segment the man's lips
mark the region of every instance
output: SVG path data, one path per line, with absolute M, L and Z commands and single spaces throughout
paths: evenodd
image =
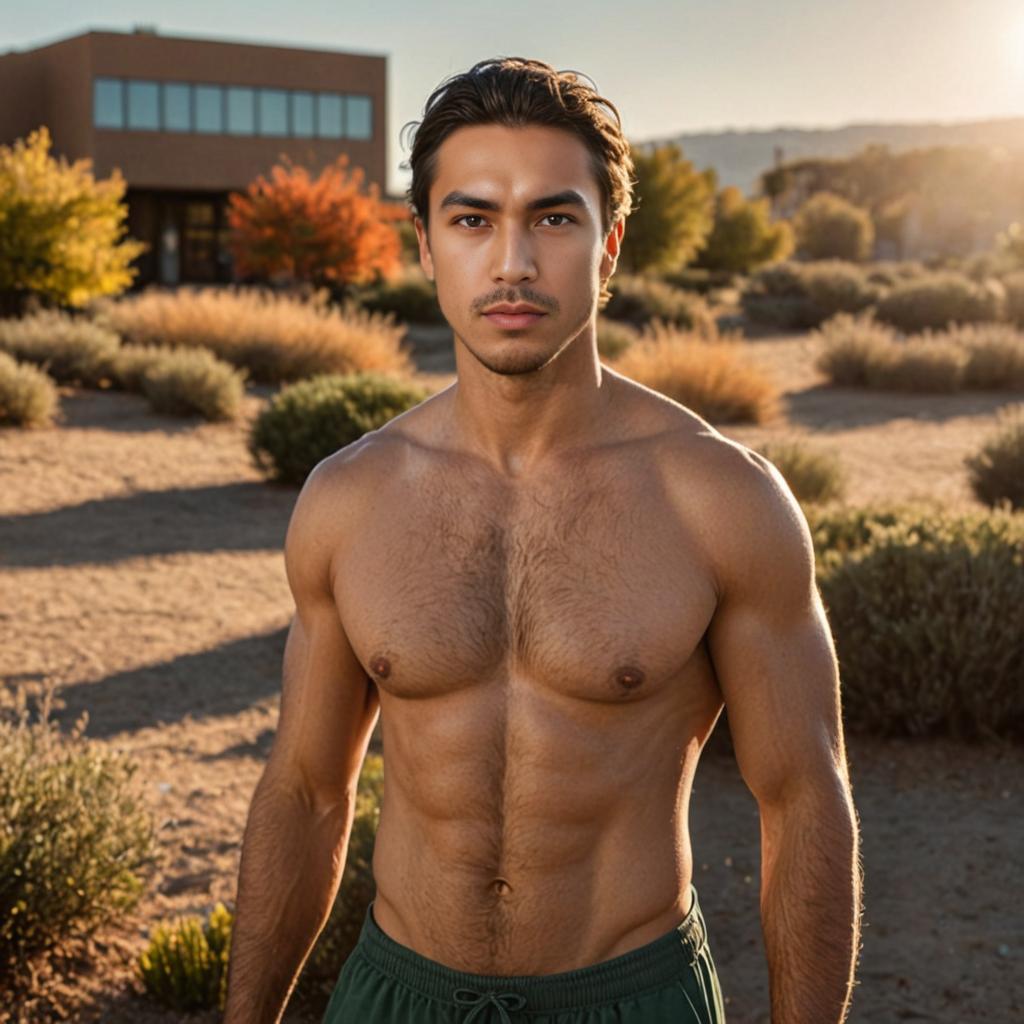
M 529 327 L 547 314 L 541 312 L 508 313 L 503 312 L 484 313 L 487 319 L 499 327 L 507 329 L 519 329 Z

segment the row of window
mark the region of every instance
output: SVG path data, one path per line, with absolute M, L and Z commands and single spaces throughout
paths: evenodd
M 93 101 L 94 125 L 99 128 L 130 129 L 217 134 L 364 139 L 372 138 L 372 100 L 371 96 L 295 90 L 98 77 L 94 79 Z

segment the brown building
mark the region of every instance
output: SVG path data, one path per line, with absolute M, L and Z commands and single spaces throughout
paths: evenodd
M 386 192 L 386 56 L 163 36 L 154 29 L 138 27 L 131 33 L 91 31 L 30 50 L 0 55 L 0 143 L 9 144 L 45 124 L 51 132 L 54 154 L 70 159 L 91 158 L 96 178 L 105 178 L 117 167 L 127 181 L 128 233 L 150 247 L 137 261 L 139 273 L 134 284 L 231 281 L 233 273 L 225 243 L 227 193 L 245 188 L 259 173 L 267 174 L 283 153 L 315 174 L 342 152 Z

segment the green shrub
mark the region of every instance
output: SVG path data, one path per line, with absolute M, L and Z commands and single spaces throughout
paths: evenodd
M 671 287 L 697 293 L 705 296 L 714 291 L 734 286 L 741 275 L 736 272 L 728 270 L 715 270 L 699 267 L 686 267 L 660 272 L 658 278 Z
M 37 364 L 58 382 L 96 387 L 109 377 L 111 364 L 116 355 L 120 342 L 115 332 L 88 319 L 53 310 L 41 310 L 20 319 L 0 320 L 0 350 L 6 351 L 20 361 Z
M 878 285 L 884 289 L 888 289 L 901 283 L 919 277 L 928 272 L 922 263 L 912 260 L 877 260 L 864 267 L 865 278 L 869 284 Z
M 58 393 L 55 383 L 44 371 L 33 365 L 20 363 L 6 352 L 0 351 L 0 425 L 13 425 L 27 427 L 45 426 L 52 423 L 58 403 Z
M 869 281 L 862 269 L 848 262 L 839 260 L 824 260 L 818 263 L 800 264 L 788 262 L 764 268 L 751 278 L 741 297 L 741 304 L 745 315 L 753 321 L 782 329 L 799 330 L 816 327 L 829 318 L 841 312 L 854 313 L 868 310 L 879 298 L 883 291 L 882 287 Z
M 130 783 L 137 767 L 122 754 L 84 737 L 85 715 L 65 734 L 50 718 L 52 687 L 40 700 L 38 720 L 32 722 L 23 689 L 16 691 L 14 705 L 0 722 L 0 977 L 23 977 L 33 957 L 74 936 L 83 936 L 135 906 L 144 884 L 139 872 L 156 862 L 152 821 Z
M 793 224 L 797 245 L 800 251 L 812 260 L 831 259 L 862 261 L 870 256 L 875 236 L 874 224 L 868 211 L 833 193 L 823 191 L 810 196 L 795 214 Z
M 138 296 L 117 301 L 99 300 L 91 306 L 96 321 L 111 326 L 127 343 L 204 348 L 237 367 L 247 369 L 249 380 L 262 383 L 282 383 L 322 373 L 349 373 L 359 371 L 406 373 L 412 365 L 408 351 L 400 347 L 405 329 L 386 316 L 360 309 L 351 303 L 340 309 L 329 305 L 326 289 L 306 299 L 249 287 L 201 288 L 182 287 L 171 293 L 150 288 Z
M 399 321 L 410 323 L 445 324 L 446 320 L 439 306 L 435 284 L 417 267 L 410 267 L 392 281 L 384 281 L 356 292 L 355 298 L 360 307 L 371 312 L 394 315 Z
M 159 924 L 154 928 L 149 944 L 138 960 L 139 975 L 148 994 L 161 1004 L 180 1011 L 215 1008 L 224 1009 L 233 915 L 222 903 L 217 903 L 205 925 L 195 916 L 181 918 L 169 924 Z
M 640 332 L 624 321 L 615 321 L 599 315 L 597 319 L 597 347 L 600 356 L 607 359 L 613 359 L 619 356 L 640 337 Z
M 175 415 L 191 415 L 198 413 L 208 420 L 228 420 L 238 416 L 244 391 L 244 370 L 239 370 L 204 350 L 175 349 L 156 357 L 141 372 L 141 389 L 155 411 Z
M 372 862 L 384 784 L 384 761 L 380 755 L 370 753 L 366 756 L 359 778 L 355 815 L 344 870 L 337 897 L 328 918 L 308 958 L 297 984 L 296 993 L 299 999 L 325 1002 L 335 985 L 341 969 L 357 942 L 369 905 L 376 892 L 372 869 Z
M 761 454 L 774 464 L 786 481 L 793 493 L 801 504 L 822 503 L 841 498 L 846 486 L 837 454 L 809 449 L 801 441 L 784 441 L 768 442 L 759 449 Z
M 161 345 L 139 345 L 127 343 L 121 346 L 117 353 L 111 366 L 111 381 L 114 386 L 124 391 L 142 393 L 143 379 L 151 368 L 173 350 Z
M 1005 290 L 997 280 L 979 284 L 958 273 L 946 271 L 921 276 L 894 287 L 879 300 L 876 309 L 877 318 L 906 332 L 916 332 L 928 329 L 940 329 L 955 323 L 974 323 L 999 320 L 1003 315 L 1005 308 Z
M 656 278 L 638 275 L 614 275 L 608 285 L 612 296 L 603 311 L 605 316 L 614 320 L 624 321 L 639 329 L 656 319 L 672 326 L 710 336 L 716 333 L 715 321 L 706 303 L 697 295 L 671 286 Z
M 946 734 L 959 738 L 1024 737 L 1024 689 L 1020 685 L 1020 666 L 1024 660 L 1024 517 L 1003 510 L 951 517 L 940 511 L 888 514 L 888 520 L 858 512 L 854 524 L 843 522 L 850 512 L 818 513 L 813 524 L 817 547 L 823 533 L 854 541 L 844 549 L 819 551 L 818 581 L 836 644 L 843 690 L 844 720 L 850 731 L 878 736 Z M 830 517 L 842 521 L 836 526 L 827 525 Z
M 315 465 L 334 452 L 424 400 L 430 394 L 419 385 L 376 374 L 363 373 L 348 375 L 320 375 L 282 389 L 255 420 L 249 441 L 249 449 L 257 467 L 269 476 L 281 482 L 300 485 Z
M 995 505 L 1006 500 L 1014 508 L 1024 508 L 1024 405 L 1003 408 L 997 416 L 997 430 L 984 444 L 979 452 L 966 458 L 965 463 L 968 468 L 971 488 L 978 499 L 988 505 Z

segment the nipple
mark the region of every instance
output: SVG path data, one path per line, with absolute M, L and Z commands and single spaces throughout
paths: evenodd
M 616 682 L 626 690 L 634 690 L 643 684 L 645 677 L 644 672 L 640 669 L 633 666 L 622 666 L 616 673 Z
M 390 675 L 391 669 L 391 664 L 388 658 L 382 655 L 377 655 L 371 661 L 370 668 L 374 674 L 382 678 L 386 678 Z

